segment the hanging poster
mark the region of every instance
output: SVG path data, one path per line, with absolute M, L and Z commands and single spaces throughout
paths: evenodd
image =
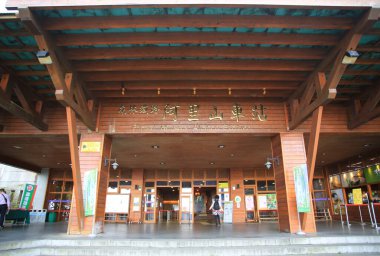
M 331 190 L 331 196 L 333 207 L 333 213 L 334 215 L 338 215 L 340 214 L 340 210 L 339 210 L 341 205 L 344 204 L 344 200 L 343 193 L 342 189 L 333 189 L 335 190 Z M 345 214 L 345 211 L 342 211 L 342 214 Z
M 366 179 L 367 183 L 379 183 L 380 181 L 380 165 L 378 164 L 377 164 L 364 169 L 364 175 Z
M 258 195 L 258 206 L 259 210 L 276 210 L 277 208 L 277 203 L 276 194 L 260 194 L 262 195 Z
M 366 184 L 366 179 L 364 178 L 364 174 L 362 170 L 360 169 L 354 171 L 348 172 L 341 174 L 342 176 L 342 186 L 346 188 L 346 187 L 350 187 L 359 186 L 365 184 Z
M 330 189 L 332 189 L 341 188 L 342 186 L 341 182 L 341 178 L 339 174 L 335 175 L 330 175 L 329 177 Z
M 32 205 L 34 197 L 36 191 L 37 185 L 31 184 L 25 184 L 25 186 L 21 202 L 20 203 L 20 208 L 23 209 L 28 210 L 32 208 Z
M 96 199 L 96 195 L 97 189 L 96 190 L 97 184 L 97 178 L 98 170 L 95 168 L 84 173 L 83 188 L 83 202 L 84 206 L 85 216 L 93 216 L 95 212 Z
M 352 190 L 353 196 L 353 203 L 356 204 L 363 204 L 363 201 L 362 192 L 361 188 L 357 188 Z
M 225 223 L 232 223 L 233 211 L 233 202 L 231 201 L 225 201 L 224 204 L 223 221 Z
M 254 209 L 254 200 L 253 195 L 247 195 L 245 196 L 245 200 L 246 210 L 249 211 L 253 211 Z
M 129 211 L 129 200 L 130 196 L 128 195 L 113 195 L 109 194 L 106 198 L 106 207 L 105 212 L 108 213 L 128 213 Z
M 305 163 L 301 165 L 293 168 L 294 175 L 295 189 L 296 194 L 297 208 L 298 212 L 309 212 L 311 211 L 310 198 L 309 186 L 308 177 L 307 167 Z

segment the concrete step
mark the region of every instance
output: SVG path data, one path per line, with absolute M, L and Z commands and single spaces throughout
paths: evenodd
M 332 244 L 336 245 L 375 244 L 380 244 L 380 236 L 348 236 L 326 237 L 300 237 L 296 236 L 292 237 L 276 237 L 236 239 L 103 239 L 99 237 L 91 239 L 82 236 L 75 239 L 35 240 L 27 240 L 6 242 L 0 243 L 0 253 L 5 250 L 10 250 L 22 248 L 62 247 L 119 247 L 121 246 L 133 248 L 202 248 L 217 247 L 223 249 L 226 247 L 240 247 L 249 246 L 253 247 L 265 245 L 270 246 L 283 245 L 281 246 L 302 245 L 328 245 Z
M 68 247 L 64 246 L 56 247 L 43 247 L 27 248 L 12 250 L 5 250 L 1 252 L 1 256 L 21 256 L 44 255 L 50 255 L 63 256 L 67 255 L 90 256 L 102 255 L 105 256 L 120 256 L 124 255 L 137 256 L 165 256 L 170 255 L 195 256 L 228 256 L 232 255 L 237 256 L 245 256 L 294 255 L 300 255 L 347 254 L 351 254 L 356 255 L 363 254 L 367 255 L 368 253 L 380 255 L 380 244 L 348 244 L 344 245 L 340 244 L 320 245 L 300 245 L 291 245 L 287 246 L 281 245 L 262 245 L 253 247 L 251 246 L 233 246 L 221 248 L 217 247 L 184 247 L 180 248 L 176 247 L 163 248 L 119 246 L 114 247 L 104 246 L 100 246 L 96 247 L 90 246 Z

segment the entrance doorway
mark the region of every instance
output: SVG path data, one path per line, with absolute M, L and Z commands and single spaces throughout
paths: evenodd
M 179 188 L 177 187 L 158 187 L 157 190 L 157 211 L 158 209 L 157 218 L 157 222 L 179 222 Z
M 210 210 L 209 209 L 212 203 L 213 198 L 216 194 L 216 187 L 194 187 L 194 222 L 197 223 L 212 223 L 213 219 L 212 211 Z

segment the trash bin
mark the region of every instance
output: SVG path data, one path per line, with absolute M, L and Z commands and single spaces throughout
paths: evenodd
M 57 213 L 55 212 L 49 212 L 48 217 L 48 222 L 56 222 Z

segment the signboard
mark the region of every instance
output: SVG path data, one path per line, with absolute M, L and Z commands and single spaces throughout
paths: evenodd
M 276 194 L 262 194 L 258 195 L 258 206 L 259 210 L 276 210 L 277 208 L 277 203 Z
M 344 204 L 344 200 L 343 193 L 342 189 L 334 189 L 336 190 L 331 190 L 331 196 L 333 207 L 333 214 L 335 215 L 339 215 L 340 213 L 340 205 Z M 345 214 L 345 211 L 342 211 L 342 214 Z
M 362 192 L 361 188 L 357 188 L 352 190 L 353 196 L 353 203 L 356 204 L 363 204 Z
M 378 164 L 377 164 L 364 169 L 364 176 L 368 184 L 369 183 L 379 183 L 380 181 L 380 165 Z
M 253 211 L 254 209 L 254 199 L 253 195 L 246 195 L 245 198 L 245 202 L 246 210 L 249 211 Z
M 129 202 L 130 196 L 128 195 L 107 195 L 106 202 L 106 207 L 105 212 L 108 213 L 128 213 L 129 211 Z
M 231 201 L 225 201 L 224 203 L 224 207 L 223 222 L 226 223 L 232 223 L 233 217 L 233 202 Z
M 97 187 L 97 180 L 98 172 L 96 168 L 95 168 L 84 173 L 83 188 L 83 196 L 85 216 L 93 216 L 95 212 Z
M 295 189 L 296 194 L 297 208 L 298 212 L 310 212 L 311 210 L 310 199 L 310 195 L 308 177 L 307 168 L 306 164 L 303 164 L 299 166 L 293 168 L 294 175 Z
M 20 203 L 20 208 L 23 209 L 28 210 L 32 208 L 32 204 L 34 197 L 36 191 L 37 185 L 31 184 L 25 184 L 25 186 L 21 202 Z
M 358 186 L 366 184 L 366 179 L 364 178 L 364 174 L 362 170 L 359 169 L 354 171 L 348 172 L 341 174 L 342 176 L 342 186 L 346 188 L 347 187 L 351 187 Z
M 340 187 L 342 187 L 340 175 L 338 174 L 336 175 L 330 175 L 329 177 L 330 189 L 342 188 Z
M 100 152 L 101 148 L 101 142 L 87 142 L 83 141 L 81 144 L 81 152 Z

